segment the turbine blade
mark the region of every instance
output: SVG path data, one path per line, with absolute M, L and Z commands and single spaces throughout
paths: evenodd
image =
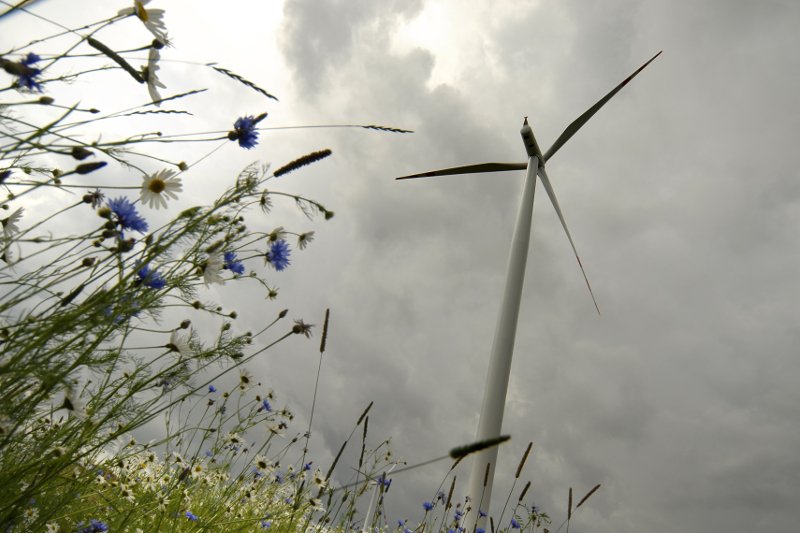
M 544 155 L 545 162 L 557 152 L 586 122 L 616 94 L 640 72 L 663 52 L 659 51 L 656 55 L 635 71 L 595 104 L 569 125 L 562 133 Z
M 571 245 L 579 266 L 581 270 L 588 289 L 599 316 L 600 311 L 589 281 L 579 256 L 572 238 L 565 221 L 564 217 L 552 186 L 544 167 L 538 168 L 538 174 L 554 208 Z
M 479 173 L 518 170 L 525 170 L 527 167 L 527 161 L 520 163 L 486 163 L 462 166 L 420 173 L 396 178 L 398 180 L 417 178 L 440 176 L 449 175 Z

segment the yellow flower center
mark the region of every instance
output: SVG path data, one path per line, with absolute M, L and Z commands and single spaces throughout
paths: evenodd
M 148 14 L 142 3 L 138 1 L 134 1 L 135 9 L 137 17 L 144 22 L 148 22 L 149 18 Z
M 166 184 L 164 180 L 158 178 L 152 179 L 149 183 L 147 188 L 151 192 L 158 194 L 162 193 L 166 188 Z

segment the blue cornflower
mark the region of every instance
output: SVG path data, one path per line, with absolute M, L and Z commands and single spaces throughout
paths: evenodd
M 16 83 L 18 87 L 27 89 L 31 91 L 42 91 L 42 85 L 36 78 L 42 73 L 41 69 L 31 66 L 41 60 L 41 57 L 31 51 L 20 63 L 5 61 L 2 64 L 4 70 L 18 77 Z
M 407 521 L 407 520 L 398 519 L 397 522 L 397 527 L 399 528 L 404 527 Z
M 255 128 L 259 120 L 250 114 L 249 116 L 241 117 L 234 122 L 234 130 L 227 135 L 230 140 L 237 140 L 240 146 L 246 149 L 251 149 L 257 144 L 258 132 Z
M 476 533 L 486 533 L 484 528 L 477 528 L 476 531 Z
M 271 412 L 272 408 L 268 400 L 265 398 L 262 402 L 262 406 L 263 410 L 268 411 L 266 412 Z
M 122 230 L 130 229 L 142 233 L 146 232 L 148 228 L 148 224 L 138 213 L 134 205 L 125 197 L 118 198 L 109 200 L 107 204 L 109 208 L 117 218 Z
M 261 520 L 260 524 L 263 530 L 264 529 L 269 529 L 271 526 L 271 521 L 265 520 Z
M 482 510 L 481 511 L 480 508 L 478 513 L 480 518 L 483 518 L 487 516 L 487 513 Z
M 513 529 L 521 529 L 521 526 L 519 522 L 518 522 L 513 518 L 512 517 L 510 524 Z
M 78 533 L 97 533 L 104 532 L 108 531 L 108 526 L 100 520 L 95 519 L 91 519 L 88 526 L 83 526 L 84 522 L 78 523 Z
M 463 511 L 457 508 L 454 514 L 454 519 L 456 522 L 460 521 L 463 516 Z
M 244 274 L 245 270 L 243 263 L 237 260 L 237 253 L 230 251 L 224 253 L 224 268 L 226 268 L 237 274 L 242 275 Z
M 425 501 L 423 504 L 423 508 L 427 511 L 431 511 L 432 510 L 434 506 L 432 502 L 429 501 Z
M 187 519 L 188 519 L 191 521 L 197 521 L 198 519 L 199 518 L 190 511 L 186 511 L 185 515 Z
M 213 453 L 211 450 L 206 450 L 204 453 L 206 457 L 213 457 L 214 454 Z
M 303 467 L 303 471 L 310 471 L 313 462 L 307 462 Z
M 110 305 L 103 310 L 103 314 L 107 317 L 111 318 L 115 324 L 119 324 L 132 317 L 136 317 L 140 314 L 141 306 L 138 301 L 132 299 L 130 295 L 124 293 L 121 297 L 116 307 Z
M 287 242 L 283 239 L 279 239 L 271 244 L 270 249 L 266 254 L 266 260 L 278 271 L 284 270 L 290 263 L 289 257 L 291 252 Z
M 213 393 L 218 391 L 214 385 L 209 385 L 208 390 L 209 393 Z
M 139 283 L 143 284 L 146 287 L 156 289 L 161 289 L 166 285 L 166 281 L 162 275 L 154 270 L 150 270 L 149 265 L 146 264 L 137 271 L 137 275 L 139 279 Z

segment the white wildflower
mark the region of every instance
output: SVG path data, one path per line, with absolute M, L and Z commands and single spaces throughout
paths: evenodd
M 311 231 L 300 234 L 298 237 L 298 246 L 300 250 L 304 250 L 308 244 L 314 240 L 314 231 Z
M 160 51 L 155 46 L 151 46 L 148 54 L 147 73 L 147 77 L 146 81 L 149 94 L 153 102 L 156 106 L 160 107 L 161 103 L 161 96 L 158 90 L 160 88 L 167 88 L 159 79 L 157 73 L 160 68 L 158 62 L 160 59 Z
M 206 286 L 212 283 L 217 283 L 223 285 L 225 284 L 225 280 L 221 275 L 224 265 L 224 259 L 222 254 L 218 252 L 210 254 L 205 263 L 203 269 L 203 275 Z
M 57 523 L 53 522 L 47 522 L 45 526 L 45 531 L 48 533 L 58 533 L 60 529 L 59 525 Z
M 117 14 L 126 16 L 135 15 L 142 21 L 147 29 L 160 41 L 165 44 L 168 44 L 167 30 L 163 19 L 164 13 L 164 9 L 145 9 L 145 5 L 149 4 L 151 0 L 135 0 L 133 7 L 122 9 Z
M 238 434 L 234 432 L 228 432 L 224 438 L 226 443 L 234 446 L 242 444 L 243 442 Z
M 19 228 L 17 224 L 20 220 L 24 212 L 24 208 L 20 207 L 15 210 L 10 216 L 5 218 L 1 220 L 3 233 L 6 238 L 10 239 L 14 234 L 19 233 Z
M 177 193 L 182 192 L 182 186 L 181 179 L 175 176 L 176 172 L 169 169 L 164 169 L 151 175 L 144 175 L 140 195 L 142 203 L 152 208 L 158 209 L 167 207 L 166 197 L 172 200 L 177 199 Z
M 135 497 L 133 493 L 128 486 L 124 484 L 120 484 L 120 496 L 127 500 L 131 503 L 135 503 Z
M 254 466 L 261 472 L 266 472 L 270 469 L 271 465 L 271 461 L 266 458 L 262 455 L 258 454 L 260 455 L 256 455 L 254 462 Z
M 285 238 L 287 233 L 282 226 L 276 228 L 268 235 L 267 240 L 270 243 L 272 243 Z
M 192 355 L 192 350 L 189 344 L 188 340 L 191 335 L 191 333 L 185 337 L 178 334 L 178 329 L 172 331 L 167 348 L 177 353 L 182 357 L 188 357 Z
M 28 507 L 24 512 L 24 521 L 29 524 L 36 520 L 38 517 L 39 513 L 38 509 L 33 507 Z
M 85 418 L 87 414 L 85 403 L 81 397 L 76 384 L 73 384 L 64 391 L 64 399 L 61 408 L 66 409 L 70 415 L 81 419 Z
M 246 369 L 242 368 L 240 371 L 240 381 L 239 386 L 242 391 L 248 390 L 253 383 L 253 377 L 251 373 Z
M 312 481 L 315 487 L 319 489 L 323 489 L 326 488 L 327 484 L 325 477 L 318 467 L 313 474 Z

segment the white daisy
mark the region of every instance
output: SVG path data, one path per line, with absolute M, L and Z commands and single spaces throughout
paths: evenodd
M 300 250 L 304 250 L 309 243 L 313 241 L 314 237 L 314 231 L 310 231 L 300 234 L 298 237 L 298 246 Z
M 327 487 L 327 482 L 323 474 L 320 469 L 316 469 L 313 475 L 312 480 L 313 483 L 316 489 L 323 489 Z
M 161 95 L 158 91 L 158 88 L 167 88 L 158 78 L 157 72 L 160 68 L 157 62 L 160 60 L 160 51 L 155 47 L 151 45 L 148 57 L 147 72 L 147 85 L 148 91 L 152 100 L 156 106 L 160 106 Z
M 239 384 L 240 390 L 244 391 L 251 387 L 254 383 L 254 379 L 252 375 L 248 370 L 243 368 L 244 369 L 240 369 L 240 380 Z
M 192 355 L 192 350 L 188 342 L 191 335 L 191 331 L 188 336 L 180 336 L 177 329 L 172 331 L 167 348 L 178 353 L 182 357 L 188 357 Z
M 225 284 L 225 280 L 221 275 L 224 265 L 224 259 L 222 253 L 216 252 L 208 256 L 202 269 L 204 280 L 206 285 L 213 283 Z
M 285 238 L 287 233 L 281 225 L 272 231 L 268 236 L 267 239 L 269 243 L 272 243 Z
M 77 386 L 77 384 L 72 384 L 65 389 L 63 402 L 61 408 L 66 409 L 70 415 L 78 418 L 79 419 L 83 419 L 87 417 L 86 405 L 82 398 Z
M 177 198 L 177 193 L 182 192 L 182 186 L 181 179 L 175 176 L 176 172 L 169 169 L 164 169 L 151 175 L 144 175 L 140 195 L 142 203 L 152 208 L 158 209 L 167 207 L 166 197 L 173 200 Z
M 150 0 L 135 0 L 133 7 L 123 9 L 118 12 L 119 15 L 136 15 L 144 24 L 147 29 L 160 41 L 165 44 L 168 44 L 167 30 L 163 19 L 164 13 L 164 9 L 145 9 L 145 5 L 149 4 Z
M 19 233 L 19 228 L 17 224 L 20 220 L 25 209 L 21 207 L 15 210 L 10 216 L 1 220 L 0 221 L 2 224 L 3 233 L 5 237 L 10 239 L 14 234 Z

